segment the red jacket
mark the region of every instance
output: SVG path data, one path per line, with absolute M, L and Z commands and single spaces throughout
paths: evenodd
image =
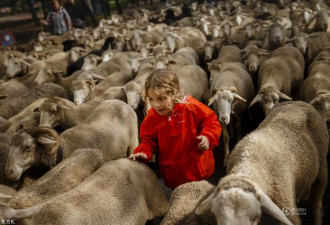
M 191 96 L 187 96 L 185 103 L 176 103 L 170 116 L 167 115 L 163 116 L 159 115 L 154 109 L 150 109 L 147 115 L 143 121 L 140 128 L 140 134 L 141 142 L 139 146 L 135 149 L 134 153 L 142 152 L 146 154 L 148 162 L 152 158 L 152 154 L 158 151 L 159 155 L 159 164 L 162 176 L 167 186 L 173 188 L 187 182 L 207 179 L 213 174 L 215 166 L 214 158 L 212 150 L 217 146 L 222 130 L 215 112 Z M 195 137 L 201 135 L 205 135 L 209 141 L 209 150 L 200 150 L 198 147 L 200 140 Z

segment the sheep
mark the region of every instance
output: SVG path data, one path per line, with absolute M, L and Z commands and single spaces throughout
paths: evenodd
M 109 60 L 101 63 L 96 67 L 90 70 L 81 73 L 82 77 L 85 74 L 90 74 L 94 76 L 94 74 L 104 77 L 104 78 L 110 75 L 115 72 L 122 72 L 131 77 L 132 80 L 133 76 L 129 62 L 128 58 L 129 58 L 128 54 L 120 52 L 116 54 Z
M 215 186 L 206 181 L 195 181 L 183 184 L 174 189 L 171 195 L 169 206 L 168 210 L 160 224 L 161 225 L 212 225 L 216 224 L 215 216 L 211 213 L 206 213 L 201 216 L 196 216 L 195 211 L 196 207 L 210 194 L 215 190 Z
M 304 76 L 304 68 L 305 64 L 303 56 L 300 51 L 296 48 L 292 46 L 284 46 L 277 49 L 272 52 L 269 58 L 262 62 L 259 69 L 258 78 L 258 93 L 255 97 L 250 103 L 249 107 L 258 102 L 262 105 L 265 115 L 267 115 L 269 111 L 274 105 L 278 103 L 280 99 L 288 100 L 292 100 L 292 96 L 293 97 L 297 98 L 299 88 L 303 80 Z
M 219 72 L 219 74 L 216 78 L 212 83 L 210 88 L 211 96 L 208 105 L 214 104 L 214 109 L 218 116 L 219 121 L 223 130 L 224 147 L 225 149 L 224 166 L 226 166 L 229 155 L 229 136 L 228 132 L 227 125 L 234 126 L 235 128 L 237 139 L 237 143 L 241 138 L 241 121 L 243 116 L 246 111 L 248 104 L 253 98 L 255 95 L 254 87 L 252 79 L 250 75 L 243 64 L 238 62 L 234 62 L 230 63 L 226 63 Z
M 59 70 L 65 71 L 66 68 L 70 61 L 70 54 L 67 52 L 60 52 L 53 55 L 47 59 L 45 60 L 39 60 L 32 63 L 26 62 L 24 60 L 20 60 L 20 64 L 15 66 L 13 69 L 15 69 L 15 73 L 9 68 L 7 66 L 7 73 L 13 75 L 11 74 L 15 74 L 12 77 L 26 69 L 29 73 L 36 72 L 43 68 L 55 68 Z
M 94 54 L 91 54 L 89 55 L 84 58 L 84 62 L 82 66 L 81 70 L 89 70 L 94 68 L 102 61 L 102 57 L 98 56 Z
M 200 101 L 205 102 L 207 102 L 209 95 L 208 81 L 207 76 L 205 72 L 200 66 L 196 65 L 186 65 L 176 72 L 176 74 L 179 80 L 181 89 L 184 94 L 188 94 L 192 96 Z
M 187 65 L 199 65 L 199 58 L 196 52 L 193 48 L 189 47 L 185 47 L 178 49 L 176 52 L 171 55 L 168 56 L 168 58 L 171 62 L 170 63 L 172 64 L 168 65 L 168 68 L 176 72 L 184 66 Z
M 83 103 L 94 99 L 94 97 L 101 95 L 107 88 L 115 86 L 122 86 L 124 85 L 131 80 L 131 77 L 122 72 L 115 72 L 108 76 L 102 81 L 99 84 L 95 85 L 93 81 L 84 79 L 78 79 L 72 82 L 71 84 L 71 88 L 74 98 L 74 103 L 78 105 Z
M 221 47 L 221 43 L 218 41 L 207 41 L 204 46 L 204 59 L 203 59 L 206 63 L 209 62 L 214 59 L 218 56 L 219 50 Z
M 32 63 L 35 61 L 25 57 L 12 57 L 8 59 L 7 58 L 6 66 L 7 66 L 6 70 L 6 74 L 7 76 L 5 78 L 9 79 L 20 76 L 23 76 L 29 72 L 33 70 L 30 69 L 31 62 Z
M 263 45 L 262 47 L 267 50 L 273 50 L 283 46 L 287 40 L 287 39 L 284 28 L 282 25 L 276 22 L 275 22 L 270 26 L 269 31 L 266 35 L 265 39 L 263 41 Z
M 99 104 L 99 102 L 93 101 L 86 103 L 87 104 L 76 105 L 72 102 L 66 99 L 58 97 L 51 97 L 53 98 L 48 98 L 40 105 L 38 109 L 40 112 L 40 121 L 39 126 L 45 126 L 53 128 L 59 126 L 64 129 L 68 129 L 73 127 L 83 122 L 88 116 Z
M 329 145 L 329 135 L 325 123 L 318 112 L 310 104 L 299 101 L 281 102 L 273 108 L 258 128 L 243 138 L 235 147 L 230 156 L 227 168 L 227 175 L 220 180 L 216 189 L 196 210 L 197 215 L 211 210 L 216 217 L 218 224 L 258 224 L 262 209 L 275 218 L 283 224 L 301 225 L 298 213 L 290 213 L 290 209 L 297 209 L 296 203 L 305 200 L 311 195 L 312 201 L 315 225 L 322 225 L 322 198 L 325 191 L 327 180 L 327 163 L 326 159 Z M 282 213 L 289 209 L 287 217 Z
M 145 164 L 127 159 L 119 159 L 105 163 L 95 172 L 73 189 L 41 205 L 41 210 L 31 218 L 21 222 L 24 224 L 71 224 L 73 220 L 77 224 L 94 224 L 98 225 L 111 224 L 121 224 L 144 225 L 147 221 L 164 215 L 168 207 L 168 202 L 153 171 Z
M 44 84 L 36 87 L 28 91 L 24 94 L 20 96 L 13 98 L 7 98 L 0 101 L 0 115 L 6 119 L 8 119 L 13 116 L 20 112 L 22 110 L 36 100 L 43 97 L 60 96 L 60 97 L 67 98 L 67 96 L 64 89 L 60 86 L 56 84 L 50 83 L 46 83 Z
M 82 69 L 82 67 L 84 63 L 84 58 L 88 56 L 89 55 L 93 54 L 101 57 L 104 51 L 108 50 L 111 44 L 112 46 L 115 39 L 114 37 L 108 37 L 104 42 L 103 46 L 98 50 L 94 50 L 83 56 L 77 59 L 72 63 L 67 66 L 65 71 L 67 72 L 67 75 L 70 75 L 76 71 Z
M 124 91 L 124 86 L 118 86 L 114 87 L 111 87 L 105 90 L 103 94 L 94 98 L 93 100 L 97 102 L 101 102 L 107 100 L 113 99 L 117 99 L 122 101 L 127 102 L 127 97 Z
M 70 153 L 80 148 L 96 148 L 102 150 L 112 159 L 122 158 L 130 155 L 138 144 L 138 131 L 137 118 L 135 112 L 125 103 L 119 100 L 108 100 L 101 103 L 83 122 L 76 126 L 66 130 L 59 135 L 56 131 L 48 127 L 38 127 L 30 129 L 24 129 L 17 132 L 11 139 L 9 156 L 7 160 L 6 173 L 7 178 L 13 180 L 18 180 L 24 171 L 34 165 L 44 165 L 45 167 L 52 168 L 57 164 L 56 162 L 61 154 L 63 159 L 67 158 Z M 30 149 L 27 154 L 26 149 Z M 57 151 L 57 155 L 53 154 Z
M 290 42 L 294 45 L 292 46 L 294 46 L 299 49 L 300 53 L 301 52 L 304 56 L 307 48 L 307 41 L 309 37 L 306 33 L 304 33 L 300 32 L 300 33 L 295 34 L 295 35 L 287 41 Z
M 270 53 L 268 51 L 261 48 L 258 48 L 257 44 L 251 43 L 250 42 L 242 51 L 241 49 L 241 53 L 243 53 L 242 59 L 243 59 L 246 66 L 253 79 L 253 81 L 256 81 L 256 77 L 257 77 L 255 74 L 259 68 L 260 64 L 265 60 Z
M 40 204 L 72 189 L 97 170 L 106 162 L 110 160 L 108 156 L 104 154 L 101 150 L 88 148 L 83 149 L 78 149 L 69 155 L 69 157 L 65 159 L 55 166 L 32 184 L 26 187 L 21 189 L 9 200 L 8 205 L 17 208 L 24 208 Z
M 328 27 L 329 19 L 329 11 L 326 9 L 319 9 L 315 14 L 309 21 L 306 26 L 306 30 L 305 28 L 306 33 L 321 32 L 329 32 L 329 25 Z
M 136 29 L 133 33 L 131 40 L 130 38 L 130 42 L 132 49 L 138 51 L 140 50 L 143 43 L 147 43 L 150 42 L 154 44 L 155 45 L 159 44 L 162 41 L 163 37 L 163 25 L 161 24 L 159 24 L 155 26 L 149 31 L 144 31 Z
M 240 53 L 240 49 L 235 45 L 226 45 L 222 46 L 218 55 L 217 59 L 213 60 L 209 63 L 207 63 L 208 67 L 208 70 L 211 72 L 209 80 L 210 84 L 212 83 L 215 78 L 217 74 L 218 73 L 213 73 L 210 71 L 215 70 L 220 70 L 222 66 L 229 62 L 242 62 L 242 58 Z
M 124 90 L 127 97 L 127 103 L 136 111 L 138 111 L 138 108 L 143 105 L 142 97 L 142 93 L 144 89 L 144 84 L 146 79 L 151 73 L 154 69 L 154 67 L 152 61 L 146 60 L 139 66 L 138 71 L 138 73 L 133 80 L 129 81 L 125 86 L 124 84 Z M 143 115 L 138 115 L 140 120 L 141 119 L 143 119 L 139 117 Z
M 305 60 L 306 66 L 310 64 L 318 53 L 325 48 L 330 45 L 330 33 L 326 32 L 319 32 L 311 34 L 310 34 L 308 39 L 307 42 L 307 47 L 305 53 Z
M 183 27 L 175 33 L 169 32 L 168 32 L 164 35 L 164 39 L 166 42 L 167 46 L 171 53 L 172 53 L 183 47 L 191 47 L 195 50 L 199 57 L 200 55 L 201 57 L 203 47 L 207 41 L 205 36 L 201 31 L 196 28 L 190 27 Z
M 0 132 L 2 133 L 6 132 L 9 127 L 14 124 L 28 117 L 32 114 L 34 114 L 35 110 L 41 105 L 46 98 L 40 98 L 32 103 L 28 106 L 26 107 L 17 114 L 4 122 L 0 127 Z
M 330 112 L 329 108 L 330 100 L 330 84 L 328 74 L 330 70 L 329 61 L 330 63 L 330 49 L 328 48 L 319 53 L 309 67 L 309 73 L 307 77 L 302 84 L 300 90 L 299 99 L 308 103 L 314 106 L 320 113 L 324 119 L 329 125 L 330 121 Z
M 1 83 L 0 86 L 0 98 L 6 97 L 10 98 L 17 97 L 23 94 L 28 91 L 28 88 L 23 84 L 19 82 L 15 82 L 7 81 L 9 82 Z

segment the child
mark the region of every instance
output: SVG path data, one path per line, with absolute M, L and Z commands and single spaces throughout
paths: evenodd
M 166 186 L 173 189 L 178 186 L 187 182 L 207 179 L 213 174 L 215 166 L 214 158 L 212 150 L 218 145 L 218 141 L 222 130 L 215 112 L 191 96 L 184 96 L 180 91 L 180 86 L 179 81 L 175 73 L 167 69 L 157 69 L 146 78 L 144 93 L 144 101 L 149 103 L 151 107 L 141 125 L 140 130 L 141 143 L 128 158 L 146 162 L 152 158 L 152 154 L 158 151 L 159 155 L 159 162 L 160 170 Z
M 59 35 L 70 30 L 71 28 L 71 19 L 68 13 L 60 4 L 58 0 L 52 0 L 52 6 L 54 11 L 49 12 L 47 16 L 46 20 L 40 20 L 41 23 L 48 26 L 52 24 L 54 29 L 54 33 L 55 35 Z

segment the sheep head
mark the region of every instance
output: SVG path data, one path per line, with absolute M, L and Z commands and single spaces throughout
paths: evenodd
M 58 125 L 61 118 L 61 110 L 69 110 L 69 109 L 63 102 L 60 98 L 50 98 L 46 100 L 41 104 L 39 108 L 40 114 L 40 119 L 39 126 L 44 126 L 53 128 L 54 127 Z
M 197 215 L 201 215 L 207 212 L 211 211 L 215 216 L 218 224 L 230 224 L 234 225 L 243 224 L 256 225 L 259 223 L 263 210 L 284 224 L 293 225 L 287 218 L 279 207 L 259 188 L 254 186 L 251 182 L 239 179 L 232 182 L 220 183 L 213 193 L 212 193 L 196 208 L 195 212 Z
M 41 162 L 44 153 L 49 154 L 54 154 L 60 145 L 58 133 L 54 130 L 50 128 L 46 127 L 33 127 L 35 128 L 19 130 L 12 138 L 10 144 L 10 150 L 6 164 L 5 173 L 8 179 L 17 181 L 21 177 L 22 173 L 32 166 L 37 164 Z M 49 151 L 45 150 L 41 150 L 42 148 L 40 144 L 44 145 L 49 144 L 54 145 L 52 144 L 56 143 L 54 147 Z M 53 139 L 49 139 L 49 136 L 53 137 Z
M 268 115 L 269 111 L 272 109 L 275 104 L 279 103 L 280 99 L 287 100 L 292 100 L 292 98 L 276 89 L 273 87 L 269 86 L 265 86 L 260 89 L 259 92 L 251 102 L 249 106 L 250 107 L 256 103 L 259 103 L 263 108 L 265 115 Z
M 215 110 L 218 114 L 219 119 L 220 123 L 228 125 L 230 121 L 230 117 L 231 113 L 234 113 L 234 108 L 237 100 L 238 101 L 245 102 L 247 101 L 237 94 L 237 91 L 235 87 L 229 87 L 227 88 L 222 88 L 216 91 L 213 96 L 209 101 L 208 105 L 210 106 L 211 104 L 216 103 L 215 106 Z
M 63 75 L 64 72 L 62 71 L 58 71 L 54 69 L 50 68 L 42 68 L 38 73 L 34 81 L 35 86 L 36 85 L 39 85 L 48 82 L 55 82 L 55 76 L 58 76 Z
M 124 86 L 124 91 L 127 97 L 127 101 L 128 105 L 132 107 L 135 110 L 137 110 L 139 105 L 140 105 L 142 98 L 143 86 L 133 81 L 131 81 Z
M 71 83 L 71 88 L 74 98 L 74 103 L 77 105 L 81 104 L 90 100 L 91 100 L 92 93 L 94 92 L 94 88 L 95 84 L 93 80 L 85 79 L 78 80 L 78 79 Z

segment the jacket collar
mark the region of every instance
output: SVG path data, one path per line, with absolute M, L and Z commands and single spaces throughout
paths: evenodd
M 175 116 L 176 114 L 177 113 L 182 109 L 193 99 L 192 96 L 188 95 L 186 97 L 185 95 L 182 103 L 176 103 L 175 106 L 174 106 L 170 116 L 168 115 L 162 115 L 164 116 L 159 115 L 153 108 L 149 109 L 152 110 L 153 114 L 154 114 L 162 118 L 166 118 L 170 121 L 172 116 Z

